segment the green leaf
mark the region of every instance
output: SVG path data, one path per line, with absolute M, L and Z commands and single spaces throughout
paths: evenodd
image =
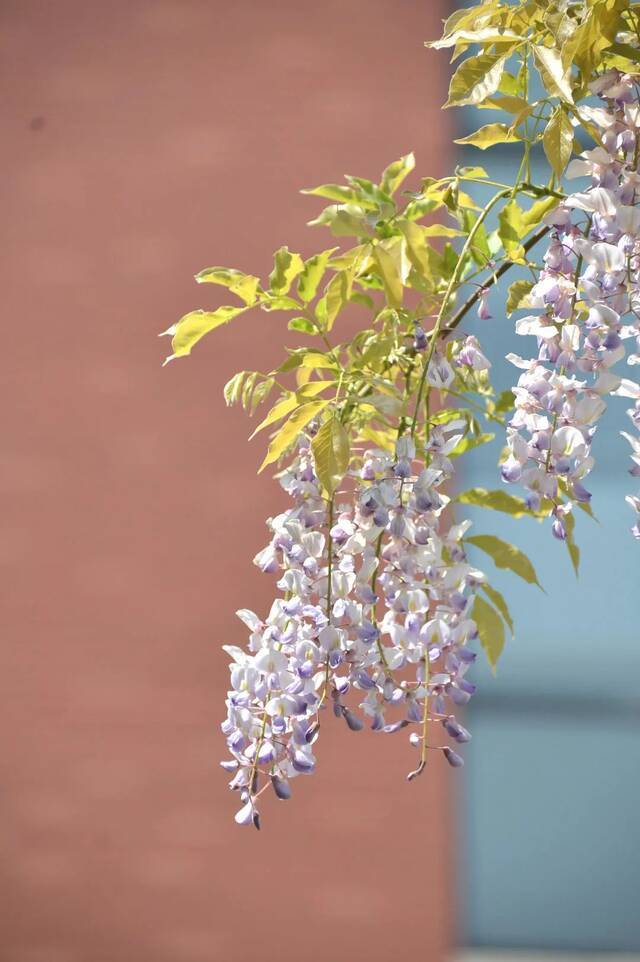
M 515 310 L 526 306 L 526 300 L 533 286 L 533 282 L 523 280 L 519 280 L 512 283 L 508 290 L 508 296 L 506 306 L 506 312 L 509 317 Z
M 294 443 L 304 428 L 326 405 L 330 403 L 330 398 L 308 402 L 299 407 L 288 419 L 272 440 L 266 455 L 259 469 L 258 474 L 268 465 L 278 460 L 283 453 Z
M 470 251 L 472 257 L 475 263 L 481 268 L 486 266 L 491 257 L 491 253 L 487 233 L 483 222 L 475 229 L 473 242 Z M 459 215 L 462 225 L 464 226 L 466 235 L 469 235 L 474 228 L 476 224 L 478 217 L 473 211 L 466 210 L 462 210 Z
M 468 435 L 462 438 L 450 454 L 450 457 L 457 457 L 477 447 L 490 442 L 496 437 L 491 433 L 484 433 L 477 435 Z
M 197 283 L 213 283 L 227 287 L 230 291 L 238 296 L 249 306 L 256 303 L 259 278 L 255 276 L 246 274 L 238 270 L 221 267 L 213 267 L 202 270 L 194 276 Z
M 556 49 L 542 46 L 534 45 L 533 50 L 536 65 L 548 93 L 573 105 L 573 97 L 571 83 L 570 69 L 565 69 L 560 52 Z
M 334 415 L 324 422 L 311 444 L 317 475 L 328 495 L 332 496 L 340 485 L 349 465 L 350 452 L 349 441 L 349 436 L 345 428 L 338 418 Z
M 418 227 L 418 230 L 422 232 L 423 237 L 445 237 L 449 238 L 465 236 L 465 232 L 446 225 L 432 224 L 433 225 L 424 226 L 412 225 Z
M 483 167 L 477 166 L 465 166 L 456 168 L 456 175 L 463 179 L 484 179 L 488 178 L 488 173 Z
M 302 305 L 294 299 L 288 296 L 272 296 L 268 295 L 266 299 L 261 302 L 261 308 L 266 311 L 301 311 Z
M 454 499 L 461 503 L 487 508 L 509 514 L 515 517 L 521 517 L 531 514 L 524 500 L 501 490 L 490 490 L 480 487 L 475 487 L 461 493 Z
M 377 244 L 374 248 L 373 253 L 374 260 L 379 274 L 383 282 L 385 292 L 388 304 L 394 308 L 401 308 L 403 300 L 403 283 L 398 271 L 398 265 L 396 260 L 388 250 L 381 244 Z M 393 240 L 400 240 L 398 237 Z
M 552 196 L 547 196 L 533 203 L 531 207 L 524 213 L 523 220 L 528 230 L 538 225 L 547 213 L 557 207 L 559 202 L 559 198 Z
M 515 250 L 517 250 L 521 247 L 522 241 L 527 232 L 526 226 L 524 220 L 524 212 L 519 206 L 515 200 L 511 200 L 502 209 L 499 214 L 498 219 L 499 224 L 498 232 L 506 253 L 510 253 Z
M 336 204 L 325 208 L 317 218 L 308 222 L 308 226 L 328 226 L 335 237 L 345 236 L 364 237 L 371 235 L 371 230 L 362 207 L 351 204 L 340 205 Z
M 409 153 L 391 164 L 383 171 L 380 185 L 380 189 L 390 196 L 394 193 L 404 180 L 415 167 L 415 158 L 413 153 Z
M 472 145 L 484 150 L 498 143 L 507 143 L 521 141 L 522 139 L 509 125 L 501 123 L 492 123 L 481 127 L 473 133 L 463 138 L 458 139 L 454 141 L 455 143 Z
M 480 596 L 476 596 L 472 610 L 471 615 L 477 626 L 481 644 L 491 666 L 494 671 L 505 644 L 504 624 L 500 616 L 493 607 Z
M 574 136 L 572 125 L 564 110 L 558 106 L 553 112 L 543 134 L 543 148 L 548 161 L 557 178 L 561 178 L 571 156 Z
M 322 197 L 342 203 L 353 203 L 371 210 L 376 209 L 377 205 L 371 200 L 364 195 L 363 191 L 342 185 L 326 184 L 314 188 L 301 190 L 302 194 Z
M 245 371 L 239 371 L 225 385 L 223 391 L 224 398 L 227 406 L 230 406 L 238 402 L 240 398 L 244 381 L 249 372 Z
M 490 556 L 498 568 L 509 569 L 527 582 L 541 587 L 532 563 L 524 553 L 513 545 L 497 537 L 489 535 L 476 535 L 465 539 L 469 543 L 475 545 Z
M 437 266 L 436 262 L 439 256 L 433 248 L 427 243 L 425 229 L 412 221 L 400 219 L 398 225 L 406 240 L 408 257 L 415 270 L 426 280 L 430 287 L 435 287 L 434 270 Z
M 293 281 L 302 271 L 304 266 L 302 259 L 299 254 L 290 252 L 285 245 L 276 251 L 274 255 L 274 268 L 269 278 L 271 291 L 275 294 L 280 295 L 286 294 L 289 290 Z
M 304 303 L 308 303 L 315 297 L 319 284 L 326 269 L 328 262 L 332 255 L 339 248 L 335 247 L 324 251 L 311 257 L 304 262 L 304 267 L 299 277 L 297 287 L 298 295 Z
M 338 271 L 334 276 L 326 287 L 324 301 L 325 308 L 323 320 L 326 331 L 331 331 L 335 320 L 337 316 L 349 300 L 353 281 L 352 274 L 348 271 Z
M 267 427 L 284 417 L 297 407 L 302 405 L 310 399 L 330 387 L 334 386 L 336 382 L 332 380 L 328 381 L 312 381 L 307 383 L 302 389 L 297 392 L 293 392 L 276 403 L 263 420 L 255 429 L 252 433 L 249 439 L 250 440 L 266 427 Z
M 196 310 L 185 315 L 160 336 L 171 336 L 173 353 L 163 361 L 165 365 L 175 358 L 188 355 L 196 343 L 210 331 L 229 322 L 238 315 L 244 312 L 246 308 L 230 306 L 223 306 L 211 312 Z
M 459 65 L 452 78 L 449 89 L 449 96 L 445 107 L 480 103 L 487 97 L 497 91 L 508 54 L 501 53 L 482 53 L 468 58 Z
M 442 49 L 463 43 L 468 44 L 481 44 L 487 46 L 491 44 L 508 43 L 512 45 L 522 39 L 517 34 L 507 30 L 500 31 L 494 27 L 486 27 L 478 30 L 459 30 L 438 40 L 425 43 L 425 46 L 435 49 Z
M 576 543 L 574 534 L 575 530 L 575 517 L 570 513 L 564 516 L 564 522 L 567 534 L 566 543 L 570 558 L 576 577 L 579 577 L 580 555 L 580 549 Z
M 496 589 L 487 583 L 481 583 L 479 586 L 489 598 L 501 614 L 506 623 L 509 627 L 512 637 L 514 633 L 514 626 L 510 611 L 503 595 Z
M 530 109 L 531 105 L 521 97 L 515 96 L 498 95 L 487 98 L 482 105 L 478 105 L 483 109 L 487 109 L 502 110 L 508 113 L 518 115 Z
M 294 331 L 310 335 L 314 335 L 318 333 L 316 326 L 306 317 L 297 317 L 291 319 L 288 323 L 288 329 Z

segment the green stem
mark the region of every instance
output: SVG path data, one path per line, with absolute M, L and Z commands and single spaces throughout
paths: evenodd
M 427 375 L 445 314 L 447 310 L 451 296 L 460 279 L 465 263 L 465 259 L 477 232 L 490 212 L 497 203 L 509 195 L 510 190 L 502 190 L 495 195 L 482 210 L 470 231 L 466 239 L 444 295 L 441 305 L 431 336 L 430 342 L 419 385 L 415 409 L 412 421 L 411 433 L 414 437 Z
M 484 288 L 490 287 L 512 267 L 516 263 L 510 260 L 506 260 L 500 266 L 495 273 L 492 282 L 476 289 L 453 316 L 447 325 L 442 329 L 442 333 L 449 333 L 455 329 L 473 306 L 478 302 Z M 534 233 L 526 242 L 523 246 L 525 253 L 537 244 L 548 232 L 550 228 L 544 226 Z

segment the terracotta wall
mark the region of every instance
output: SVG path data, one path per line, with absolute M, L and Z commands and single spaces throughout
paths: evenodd
M 325 239 L 303 227 L 318 207 L 296 189 L 355 173 L 375 176 L 386 162 L 415 147 L 422 172 L 443 172 L 448 148 L 448 116 L 441 114 L 447 60 L 425 52 L 422 40 L 437 35 L 445 4 L 431 0 L 233 0 L 3 0 L 0 36 L 3 89 L 2 205 L 5 240 L 0 266 L 4 322 L 1 494 L 3 519 L 2 764 L 0 891 L 1 962 L 198 962 L 312 959 L 441 959 L 450 934 L 451 842 L 445 774 L 437 762 L 429 776 L 409 786 L 403 778 L 413 758 L 402 734 L 396 740 L 325 725 L 319 775 L 297 781 L 294 801 L 269 807 L 260 834 L 233 825 L 234 803 L 217 763 L 224 750 L 218 729 L 227 674 L 220 642 L 240 642 L 244 632 L 232 612 L 241 605 L 266 609 L 273 586 L 249 561 L 265 538 L 264 519 L 280 501 L 272 481 L 254 477 L 261 443 L 245 444 L 250 429 L 241 412 L 225 410 L 220 388 L 234 370 L 275 361 L 285 329 L 283 321 L 263 314 L 212 336 L 188 359 L 160 368 L 169 343 L 155 336 L 189 308 L 216 303 L 214 291 L 196 288 L 191 274 L 216 262 L 267 272 L 272 251 L 283 242 L 307 252 Z

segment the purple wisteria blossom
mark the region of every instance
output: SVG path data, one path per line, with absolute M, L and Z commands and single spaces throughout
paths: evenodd
M 508 455 L 501 468 L 504 482 L 524 485 L 530 507 L 537 511 L 546 502 L 553 517 L 552 533 L 561 540 L 567 536 L 566 518 L 576 503 L 588 503 L 592 497 L 585 482 L 593 467 L 592 444 L 598 420 L 606 409 L 605 396 L 618 394 L 636 399 L 636 407 L 629 413 L 636 428 L 639 422 L 640 388 L 611 370 L 625 357 L 625 341 L 633 339 L 637 349 L 640 343 L 640 209 L 636 206 L 639 184 L 637 143 L 640 135 L 640 107 L 632 78 L 611 69 L 590 87 L 605 102 L 603 107 L 580 107 L 580 114 L 598 129 L 602 145 L 585 152 L 568 166 L 567 176 L 590 176 L 591 187 L 569 196 L 544 219 L 552 229 L 543 269 L 528 298 L 536 313 L 517 320 L 516 332 L 537 337 L 538 353 L 533 361 L 511 354 L 507 358 L 522 371 L 514 390 L 516 410 L 507 430 Z M 636 469 L 638 465 L 638 440 L 626 435 L 632 443 Z M 629 364 L 639 363 L 637 353 L 627 358 Z M 632 507 L 638 512 L 639 499 L 629 498 Z M 632 532 L 640 538 L 640 527 L 636 522 Z
M 410 744 L 420 749 L 419 761 L 410 778 L 424 770 L 428 749 L 441 750 L 451 766 L 461 766 L 462 758 L 445 742 L 466 743 L 471 736 L 455 717 L 455 710 L 467 702 L 476 689 L 464 676 L 476 656 L 471 647 L 479 632 L 469 613 L 477 587 L 485 575 L 467 562 L 462 539 L 471 522 L 452 524 L 446 509 L 449 499 L 442 489 L 453 473 L 449 456 L 459 441 L 462 423 L 452 422 L 445 427 L 433 427 L 426 445 L 427 466 L 417 464 L 414 442 L 406 436 L 399 439 L 394 457 L 383 450 L 366 450 L 348 480 L 352 496 L 331 506 L 322 496 L 307 439 L 302 439 L 295 459 L 281 477 L 281 484 L 293 500 L 293 506 L 270 522 L 272 541 L 254 560 L 262 570 L 281 574 L 277 585 L 281 592 L 264 621 L 248 609 L 237 612 L 249 631 L 248 650 L 226 646 L 232 658 L 228 711 L 223 727 L 231 757 L 222 767 L 234 774 L 229 785 L 240 793 L 241 803 L 236 822 L 259 827 L 258 798 L 270 786 L 278 799 L 289 799 L 292 778 L 315 771 L 315 746 L 322 714 L 328 708 L 354 732 L 364 727 L 363 716 L 374 731 L 388 733 L 411 727 Z

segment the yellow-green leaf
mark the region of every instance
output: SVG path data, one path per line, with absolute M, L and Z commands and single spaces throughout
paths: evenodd
M 506 306 L 506 312 L 509 317 L 515 310 L 527 306 L 526 300 L 533 286 L 532 282 L 524 280 L 518 280 L 511 284 L 508 291 L 508 296 Z
M 304 262 L 304 267 L 299 277 L 297 287 L 298 295 L 304 303 L 308 303 L 313 299 L 316 294 L 318 286 L 326 269 L 328 262 L 332 255 L 339 248 L 335 247 L 324 251 L 311 257 Z
M 500 616 L 493 607 L 480 596 L 476 596 L 472 610 L 471 615 L 477 626 L 480 640 L 483 649 L 491 666 L 495 670 L 497 662 L 503 650 L 505 642 L 504 624 Z
M 491 509 L 509 514 L 516 518 L 531 514 L 524 500 L 501 490 L 490 490 L 480 487 L 475 487 L 461 493 L 455 498 L 458 502 Z
M 266 455 L 259 469 L 258 474 L 268 465 L 278 460 L 283 453 L 292 445 L 309 422 L 329 403 L 331 399 L 322 399 L 308 402 L 297 408 L 280 429 L 271 442 Z
M 332 380 L 314 381 L 309 382 L 299 391 L 293 392 L 275 404 L 263 420 L 254 430 L 249 439 L 250 440 L 266 427 L 274 423 L 284 417 L 292 411 L 298 406 L 303 404 L 311 398 L 316 396 L 329 387 L 334 386 L 336 382 Z
M 440 49 L 458 45 L 462 43 L 467 44 L 481 44 L 485 45 L 503 43 L 513 44 L 521 39 L 516 33 L 508 30 L 501 31 L 493 27 L 487 27 L 477 30 L 458 30 L 452 34 L 435 41 L 427 42 L 425 46 L 436 49 Z
M 573 128 L 571 122 L 562 108 L 558 106 L 553 112 L 543 134 L 543 145 L 545 154 L 557 178 L 561 178 L 571 156 L 573 145 Z
M 424 237 L 446 237 L 451 238 L 456 237 L 465 236 L 465 232 L 455 228 L 446 225 L 434 224 L 426 226 L 419 226 L 414 224 L 413 226 L 417 227 Z
M 254 304 L 257 298 L 257 291 L 259 283 L 259 278 L 255 276 L 246 274 L 238 270 L 221 267 L 211 267 L 201 271 L 194 277 L 198 283 L 213 283 L 227 287 L 230 291 L 238 296 L 248 305 Z
M 350 296 L 353 280 L 352 274 L 348 271 L 338 271 L 330 281 L 325 290 L 325 306 L 324 323 L 327 331 L 331 331 L 334 322 L 337 316 L 348 301 Z
M 285 245 L 276 251 L 274 255 L 274 268 L 269 278 L 271 291 L 275 294 L 280 295 L 286 294 L 289 290 L 294 279 L 302 272 L 304 265 L 302 259 L 299 254 L 290 252 Z
M 479 104 L 487 97 L 495 93 L 498 88 L 508 54 L 501 53 L 482 53 L 468 58 L 459 65 L 452 78 L 449 89 L 449 96 L 445 106 L 459 106 L 469 104 Z
M 409 153 L 391 164 L 383 171 L 380 185 L 380 189 L 391 196 L 408 175 L 415 168 L 415 158 L 413 153 Z
M 523 221 L 526 226 L 527 231 L 539 224 L 547 213 L 557 207 L 559 202 L 559 198 L 551 196 L 547 196 L 542 198 L 534 203 L 528 210 L 524 212 Z
M 502 110 L 508 113 L 519 115 L 531 108 L 532 105 L 522 98 L 518 96 L 497 95 L 488 98 L 480 105 L 481 109 L 487 109 Z
M 521 247 L 522 240 L 528 231 L 524 219 L 524 212 L 514 199 L 503 207 L 499 214 L 498 220 L 499 224 L 498 233 L 506 252 L 509 253 Z
M 418 274 L 423 277 L 430 287 L 434 287 L 434 270 L 438 256 L 436 251 L 426 241 L 427 235 L 424 228 L 412 221 L 402 219 L 398 221 L 398 225 L 406 240 L 408 257 L 412 265 Z
M 490 556 L 498 568 L 509 569 L 527 582 L 541 587 L 532 563 L 522 551 L 513 545 L 495 536 L 487 535 L 477 535 L 466 538 L 467 542 L 479 548 Z
M 458 144 L 472 145 L 484 150 L 498 143 L 507 143 L 521 141 L 521 137 L 506 124 L 500 123 L 494 123 L 485 125 L 466 137 L 453 141 Z
M 348 468 L 350 455 L 349 436 L 344 426 L 334 414 L 320 428 L 317 434 L 312 441 L 312 451 L 314 458 L 316 473 L 326 492 L 332 496 L 339 486 Z
M 492 433 L 482 433 L 475 435 L 469 434 L 461 439 L 450 454 L 450 457 L 457 457 L 477 447 L 490 442 L 494 439 L 495 435 Z
M 371 233 L 371 229 L 365 215 L 364 209 L 360 206 L 352 204 L 340 205 L 336 204 L 325 208 L 317 218 L 308 222 L 308 226 L 328 226 L 335 237 L 347 236 L 364 237 Z
M 571 85 L 570 69 L 565 69 L 560 52 L 553 48 L 534 45 L 533 50 L 536 65 L 548 93 L 573 105 L 573 97 Z
M 394 308 L 401 308 L 403 300 L 403 284 L 399 273 L 397 260 L 392 255 L 392 253 L 387 250 L 379 243 L 373 250 L 373 255 L 377 270 L 382 280 L 388 304 Z M 398 237 L 393 240 L 400 240 Z
M 159 336 L 171 336 L 173 354 L 166 358 L 164 364 L 175 358 L 188 355 L 199 340 L 212 330 L 229 322 L 239 314 L 244 312 L 246 308 L 230 306 L 223 306 L 214 311 L 195 310 L 185 315 L 167 330 Z
M 580 550 L 575 541 L 575 517 L 570 513 L 565 516 L 564 521 L 566 532 L 566 544 L 570 558 L 576 577 L 579 577 L 580 555 Z
M 376 209 L 376 204 L 372 201 L 366 198 L 363 192 L 354 188 L 341 185 L 327 184 L 309 189 L 303 189 L 301 193 L 307 195 L 318 196 L 342 203 L 354 203 L 362 207 L 369 209 Z
M 487 583 L 481 583 L 479 586 L 485 593 L 498 610 L 509 627 L 512 637 L 514 633 L 514 626 L 510 611 L 503 595 L 496 589 Z

